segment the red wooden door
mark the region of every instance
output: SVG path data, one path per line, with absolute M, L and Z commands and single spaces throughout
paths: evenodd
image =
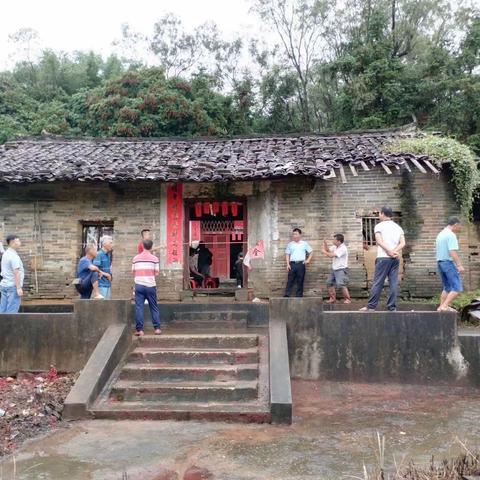
M 211 270 L 211 276 L 222 278 L 230 278 L 230 234 L 204 234 L 203 239 L 207 247 L 213 254 Z

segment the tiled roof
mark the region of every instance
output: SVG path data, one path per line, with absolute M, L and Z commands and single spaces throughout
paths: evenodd
M 212 138 L 191 140 L 179 139 L 69 139 L 54 137 L 29 138 L 9 142 L 0 147 L 0 182 L 102 181 L 109 182 L 121 182 L 137 180 L 166 181 L 194 181 L 215 182 L 275 178 L 290 176 L 309 176 L 319 178 L 331 178 L 335 169 L 350 165 L 365 169 L 377 164 L 387 166 L 403 166 L 409 158 L 414 161 L 423 159 L 409 154 L 389 154 L 382 151 L 382 146 L 398 138 L 422 135 L 418 132 L 400 130 L 330 135 L 283 136 L 219 139 Z

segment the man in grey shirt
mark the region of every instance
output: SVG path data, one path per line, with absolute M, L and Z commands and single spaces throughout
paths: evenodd
M 10 235 L 6 237 L 7 250 L 3 253 L 1 263 L 2 280 L 0 282 L 0 290 L 1 294 L 0 303 L 0 313 L 18 313 L 23 295 L 24 267 L 21 259 L 17 252 L 21 245 L 21 241 L 17 235 Z

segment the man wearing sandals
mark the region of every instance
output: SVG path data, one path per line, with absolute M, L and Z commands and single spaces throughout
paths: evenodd
M 342 289 L 343 297 L 343 303 L 347 304 L 351 303 L 349 291 L 347 287 L 348 279 L 347 275 L 348 269 L 348 250 L 344 243 L 344 234 L 336 234 L 333 238 L 333 245 L 330 247 L 325 239 L 324 242 L 322 253 L 326 256 L 332 259 L 332 269 L 327 281 L 327 287 L 329 295 L 329 299 L 326 303 L 335 303 L 336 299 L 336 289 L 337 287 Z
M 448 221 L 447 225 L 438 235 L 436 239 L 436 256 L 438 268 L 441 277 L 443 288 L 441 295 L 440 305 L 436 311 L 446 311 L 453 310 L 450 305 L 463 289 L 461 275 L 465 271 L 461 263 L 458 253 L 459 247 L 456 233 L 460 233 L 461 227 L 460 220 L 456 217 L 451 217 Z

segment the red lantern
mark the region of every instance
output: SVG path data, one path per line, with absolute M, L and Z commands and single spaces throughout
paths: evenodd
M 235 203 L 231 203 L 231 207 L 232 215 L 235 217 L 239 216 L 238 215 L 238 203 L 234 202 Z
M 210 213 L 210 204 L 209 202 L 205 202 L 203 205 L 203 212 L 205 215 L 209 215 Z
M 200 202 L 196 202 L 194 206 L 195 206 L 195 216 L 197 217 L 201 217 L 202 213 L 202 204 Z
M 216 202 L 213 202 L 213 212 L 215 215 L 219 213 L 220 209 L 220 203 L 218 201 L 214 201 Z
M 224 201 L 221 204 L 222 215 L 225 216 L 229 215 L 228 214 L 229 209 L 228 208 L 228 202 Z

